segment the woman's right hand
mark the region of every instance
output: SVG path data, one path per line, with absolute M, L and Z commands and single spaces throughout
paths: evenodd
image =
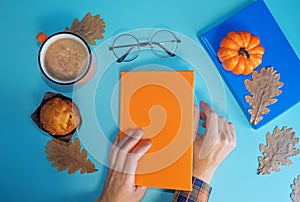
M 201 113 L 195 105 L 194 114 L 194 132 L 195 138 L 193 146 L 193 176 L 196 177 L 209 184 L 213 176 L 215 171 L 220 164 L 229 154 L 236 146 L 236 135 L 235 130 L 233 124 L 229 122 L 223 117 L 218 116 L 207 103 L 201 101 L 200 104 L 202 111 Z M 197 134 L 200 118 L 205 121 L 202 125 L 206 130 L 204 135 Z

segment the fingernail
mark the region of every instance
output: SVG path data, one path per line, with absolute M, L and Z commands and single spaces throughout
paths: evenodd
M 143 131 L 139 129 L 135 134 L 133 134 L 134 137 L 138 137 L 142 135 L 143 133 Z
M 119 139 L 119 135 L 117 135 L 114 140 L 113 143 L 115 145 L 117 143 Z
M 147 147 L 151 147 L 152 145 L 152 144 L 151 140 L 148 140 L 148 141 L 143 144 L 143 145 Z
M 132 129 L 128 129 L 125 134 L 128 136 L 134 135 L 132 134 L 134 133 Z

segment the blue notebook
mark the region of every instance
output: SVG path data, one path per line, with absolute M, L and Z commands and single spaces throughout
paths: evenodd
M 279 100 L 274 104 L 267 106 L 270 110 L 269 114 L 264 115 L 262 120 L 256 125 L 251 124 L 253 128 L 258 128 L 269 122 L 288 109 L 299 102 L 300 98 L 300 87 L 299 83 L 300 69 L 300 61 L 272 15 L 265 4 L 263 0 L 258 0 L 228 19 L 204 33 L 199 33 L 198 37 L 201 42 L 215 63 L 220 73 L 242 109 L 249 121 L 251 116 L 248 112 L 250 105 L 245 100 L 245 95 L 250 94 L 247 90 L 244 84 L 244 79 L 251 79 L 251 74 L 246 76 L 242 75 L 236 75 L 223 69 L 222 65 L 218 59 L 217 54 L 220 42 L 226 35 L 229 31 L 239 31 L 246 30 L 260 38 L 261 44 L 265 49 L 262 64 L 254 70 L 259 71 L 261 67 L 273 66 L 276 71 L 280 74 L 280 80 L 285 85 L 281 88 L 282 94 L 276 97 Z

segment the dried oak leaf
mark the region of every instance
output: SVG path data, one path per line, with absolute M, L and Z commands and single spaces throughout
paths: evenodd
M 104 39 L 103 38 L 103 34 L 105 31 L 104 29 L 106 25 L 102 18 L 101 20 L 99 15 L 92 16 L 90 12 L 84 16 L 84 17 L 81 22 L 76 17 L 74 20 L 72 24 L 71 28 L 66 27 L 65 31 L 71 32 L 77 34 L 90 44 L 92 45 L 96 45 L 95 39 L 96 40 Z
M 67 142 L 69 143 L 56 139 L 52 139 L 54 140 L 49 141 L 46 147 L 46 152 L 48 156 L 48 160 L 53 162 L 52 167 L 58 167 L 57 171 L 62 171 L 68 169 L 68 173 L 70 174 L 74 173 L 78 170 L 81 169 L 80 173 L 82 174 L 88 172 L 86 173 L 91 173 L 96 171 L 95 166 L 90 160 L 86 160 L 87 156 L 87 152 L 85 149 L 81 149 L 80 143 L 77 137 L 72 144 L 72 141 Z
M 292 198 L 293 202 L 300 202 L 300 174 L 297 179 L 296 177 L 294 180 L 294 184 L 291 186 L 293 191 L 291 195 L 291 200 Z
M 292 128 L 283 127 L 281 131 L 278 125 L 274 130 L 273 135 L 268 132 L 266 138 L 267 145 L 260 144 L 259 148 L 262 153 L 264 157 L 260 156 L 258 157 L 259 163 L 258 174 L 270 174 L 270 170 L 277 172 L 281 171 L 278 165 L 284 165 L 288 166 L 292 164 L 292 161 L 287 158 L 300 154 L 300 150 L 294 147 L 299 142 L 299 138 L 295 138 L 296 134 Z
M 253 96 L 245 95 L 245 99 L 252 108 L 247 110 L 250 114 L 250 123 L 255 125 L 260 122 L 263 118 L 262 114 L 268 114 L 270 111 L 270 109 L 266 107 L 278 101 L 275 97 L 281 94 L 282 90 L 278 90 L 283 86 L 283 83 L 279 81 L 280 74 L 276 72 L 272 66 L 267 68 L 261 68 L 260 72 L 254 71 L 252 74 L 252 80 L 246 79 L 244 83 L 247 89 L 251 94 Z

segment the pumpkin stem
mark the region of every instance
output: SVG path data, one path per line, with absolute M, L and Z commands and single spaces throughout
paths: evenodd
M 240 48 L 238 52 L 239 55 L 242 56 L 247 55 L 245 56 L 249 59 L 250 58 L 250 54 L 248 52 L 245 48 Z

